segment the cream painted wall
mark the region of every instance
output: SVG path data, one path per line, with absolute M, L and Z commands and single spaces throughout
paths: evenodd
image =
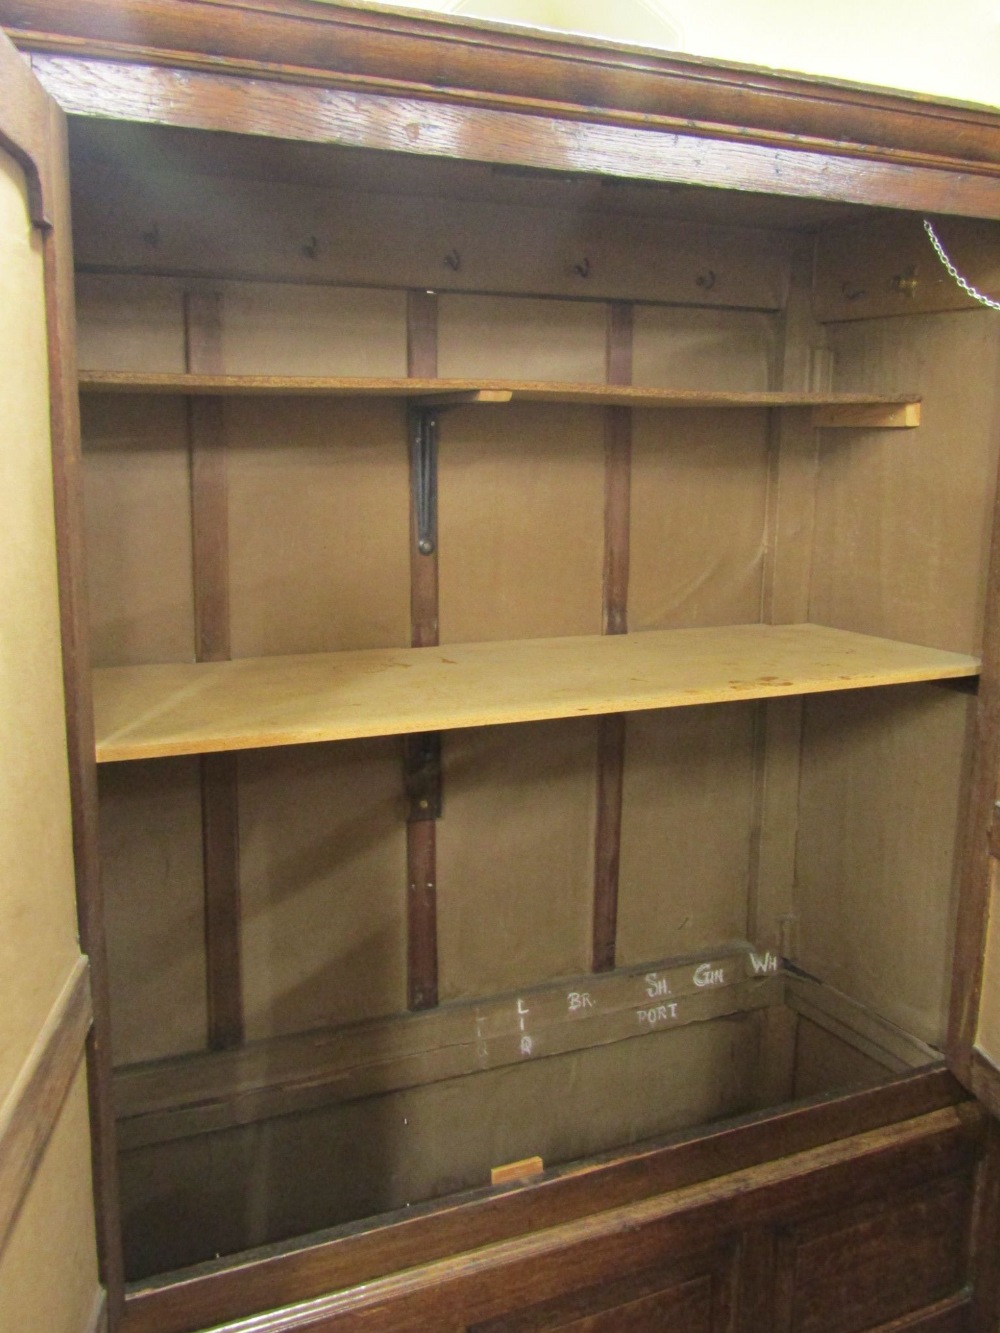
M 422 10 L 524 24 L 674 50 L 698 55 L 924 93 L 939 97 L 1000 105 L 1000 0 L 393 0 L 389 8 Z

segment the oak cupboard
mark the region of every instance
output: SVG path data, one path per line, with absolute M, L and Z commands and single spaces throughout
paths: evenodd
M 5 542 L 0 984 L 10 1038 L 0 1045 L 0 1323 L 18 1329 L 341 1329 L 995 1330 L 998 1318 L 999 946 L 991 930 L 998 747 L 996 475 L 1000 442 L 1000 322 L 938 262 L 923 219 L 976 290 L 1000 294 L 1000 125 L 994 112 L 599 44 L 309 0 L 0 0 Z

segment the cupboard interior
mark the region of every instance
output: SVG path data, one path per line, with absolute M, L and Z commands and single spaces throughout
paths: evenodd
M 71 147 L 93 662 L 98 669 L 395 649 L 462 645 L 804 622 L 965 657 L 965 667 L 862 688 L 852 665 L 816 693 L 799 693 L 792 664 L 731 688 L 731 701 L 627 711 L 628 680 L 601 709 L 441 731 L 441 818 L 410 823 L 402 736 L 382 733 L 300 745 L 255 744 L 251 729 L 233 750 L 100 763 L 101 821 L 127 1265 L 134 1279 L 488 1185 L 491 1167 L 538 1155 L 547 1168 L 937 1061 L 946 1023 L 958 851 L 970 761 L 974 660 L 980 652 L 1000 427 L 1000 337 L 989 313 L 964 306 L 921 254 L 915 295 L 893 285 L 920 220 L 852 206 L 493 169 L 485 165 L 75 119 Z M 920 427 L 816 429 L 809 406 L 612 407 L 578 402 L 462 402 L 439 414 L 437 593 L 410 541 L 409 421 L 405 398 L 298 392 L 294 377 L 602 384 L 720 393 L 921 397 Z M 188 374 L 289 377 L 266 391 L 188 394 Z M 617 861 L 617 910 L 603 921 L 604 969 L 593 971 L 595 880 L 606 885 Z M 436 889 L 436 922 L 415 882 L 423 869 Z M 494 685 L 465 684 L 489 712 Z

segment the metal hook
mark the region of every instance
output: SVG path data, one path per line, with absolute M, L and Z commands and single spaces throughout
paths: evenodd
M 704 273 L 699 274 L 696 278 L 696 285 L 706 291 L 711 291 L 716 284 L 716 275 L 715 271 L 709 269 Z
M 582 261 L 574 265 L 574 270 L 580 277 L 585 279 L 590 276 L 591 268 L 589 257 L 585 256 Z
M 452 249 L 444 258 L 444 265 L 454 272 L 458 272 L 461 267 L 461 257 L 457 249 Z
M 317 237 L 314 235 L 309 238 L 307 243 L 302 246 L 302 254 L 306 257 L 312 260 L 316 259 L 318 255 L 319 242 Z

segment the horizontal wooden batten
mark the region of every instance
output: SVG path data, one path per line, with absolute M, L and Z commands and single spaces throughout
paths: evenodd
M 165 664 L 104 668 L 94 672 L 97 761 L 106 762 L 268 747 L 707 704 L 976 676 L 980 663 L 973 657 L 810 624 L 776 626 L 758 624 L 607 635 L 242 659 L 229 662 Z
M 362 1023 L 345 1028 L 270 1039 L 229 1051 L 199 1054 L 121 1070 L 115 1082 L 121 1146 L 126 1149 L 226 1128 L 276 1116 L 423 1085 L 474 1073 L 607 1044 L 780 1003 L 782 986 L 776 956 L 742 947 L 707 956 L 575 979 L 485 1001 L 458 1004 Z
M 785 1002 L 791 1009 L 864 1054 L 888 1070 L 897 1073 L 930 1065 L 943 1059 L 942 1053 L 836 989 L 813 979 L 790 973 L 786 977 Z
M 916 395 L 887 396 L 759 391 L 749 392 L 661 389 L 641 386 L 499 380 L 481 381 L 449 379 L 328 377 L 201 374 L 81 370 L 79 378 L 81 392 L 142 393 L 173 393 L 187 395 L 305 395 L 354 398 L 373 397 L 409 399 L 420 405 L 504 404 L 512 401 L 642 408 L 813 408 L 815 425 L 822 427 L 911 427 L 920 424 L 920 401 Z

